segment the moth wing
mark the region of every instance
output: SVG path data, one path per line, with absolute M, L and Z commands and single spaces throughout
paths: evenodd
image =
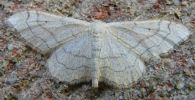
M 100 38 L 102 39 L 99 44 L 100 50 L 97 54 L 98 62 L 100 69 L 100 81 L 104 81 L 103 82 L 118 88 L 126 88 L 132 85 L 132 83 L 136 81 L 142 76 L 145 71 L 145 67 L 144 63 L 135 52 L 130 50 L 124 45 L 114 36 L 113 35 L 113 30 L 109 30 L 102 34 L 102 35 Z
M 92 72 L 91 65 L 92 54 L 91 39 L 92 39 L 89 34 L 91 34 L 87 31 L 80 33 L 80 36 L 77 37 L 73 40 L 63 45 L 54 52 L 52 54 L 48 60 L 47 62 L 49 70 L 53 76 L 57 78 L 62 81 L 64 81 L 69 84 L 74 84 L 79 82 L 83 82 L 90 81 L 91 79 L 91 70 Z
M 8 21 L 8 24 L 15 28 L 20 34 L 22 38 L 24 38 L 28 45 L 30 45 L 30 46 L 43 54 L 47 53 L 55 48 L 60 45 L 71 40 L 77 35 L 83 31 L 88 27 L 88 22 L 67 17 L 54 15 L 39 11 L 24 11 L 15 14 L 8 18 L 7 23 Z
M 171 49 L 176 45 L 177 45 L 181 42 L 187 39 L 191 33 L 190 32 L 184 25 L 176 23 L 171 21 L 155 20 L 151 20 L 147 21 L 139 21 L 121 22 L 117 22 L 109 23 L 109 25 L 115 32 L 114 36 L 118 38 L 118 40 L 120 40 L 122 44 L 126 45 L 129 49 L 137 53 L 143 61 L 149 62 L 151 59 L 152 58 L 159 58 L 159 56 L 160 54 L 168 52 Z
M 104 38 L 101 46 L 102 50 L 101 49 L 102 53 L 100 53 L 100 57 L 103 57 L 100 62 L 101 68 L 100 67 L 101 76 L 104 82 L 108 84 L 113 85 L 120 88 L 126 88 L 132 84 L 132 82 L 137 81 L 142 75 L 145 71 L 145 67 L 144 62 L 148 62 L 152 59 L 150 58 L 155 58 L 155 59 L 159 58 L 159 54 L 164 53 L 171 49 L 176 45 L 188 38 L 189 35 L 191 34 L 185 26 L 173 22 L 167 21 L 153 20 L 155 21 L 146 21 L 124 22 L 120 22 L 108 23 L 110 32 L 108 32 L 107 36 L 104 32 Z

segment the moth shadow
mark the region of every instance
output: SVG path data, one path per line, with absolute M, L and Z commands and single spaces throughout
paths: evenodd
M 100 97 L 105 91 L 109 90 L 113 91 L 117 89 L 118 89 L 118 88 L 105 84 L 107 83 L 101 82 L 100 81 L 98 88 L 94 88 L 90 86 L 92 85 L 91 82 L 87 81 L 89 82 L 83 82 L 76 84 L 72 85 L 68 85 L 68 88 L 64 91 L 67 93 L 70 95 L 70 94 L 75 93 L 79 91 L 80 93 L 84 93 L 85 94 L 87 98 L 91 99 Z

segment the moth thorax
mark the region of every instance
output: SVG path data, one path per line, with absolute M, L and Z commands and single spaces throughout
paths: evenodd
M 92 31 L 94 35 L 97 35 L 100 34 L 98 35 L 102 34 L 107 33 L 108 29 L 109 31 L 109 26 L 104 22 L 96 20 L 97 21 L 92 22 L 90 26 L 91 26 Z

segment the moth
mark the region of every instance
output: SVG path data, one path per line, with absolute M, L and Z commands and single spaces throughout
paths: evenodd
M 159 20 L 137 21 L 133 21 L 115 22 L 107 23 L 97 20 L 90 22 L 63 16 L 55 15 L 44 12 L 32 10 L 33 11 L 25 11 L 16 13 L 8 18 L 7 22 L 19 32 L 22 38 L 26 39 L 26 44 L 30 46 L 34 49 L 43 54 L 50 54 L 50 57 L 48 58 L 46 67 L 48 68 L 53 77 L 55 77 L 61 81 L 67 82 L 67 84 L 73 84 L 83 82 L 92 81 L 92 87 L 97 88 L 99 82 L 103 82 L 109 85 L 120 88 L 127 88 L 132 85 L 132 82 L 135 82 L 142 77 L 145 70 L 145 63 L 149 62 L 153 59 L 160 59 L 159 55 L 166 52 L 171 49 L 176 45 L 185 40 L 186 40 L 191 33 L 184 25 L 176 23 L 171 21 Z

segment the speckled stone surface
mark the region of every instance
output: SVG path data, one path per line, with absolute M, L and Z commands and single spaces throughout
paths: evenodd
M 0 2 L 0 40 L 0 95 L 1 99 L 16 99 L 23 100 L 28 98 L 42 100 L 62 100 L 67 99 L 71 100 L 80 99 L 100 99 L 98 100 L 107 99 L 131 99 L 135 100 L 140 99 L 163 99 L 182 98 L 187 99 L 194 98 L 195 82 L 195 69 L 194 65 L 195 57 L 195 34 L 194 36 L 195 28 L 195 2 L 192 0 L 166 0 L 162 1 L 158 0 L 137 0 L 139 1 L 131 0 L 106 0 L 106 2 L 102 3 L 103 0 L 95 0 L 89 3 L 84 3 L 88 1 L 86 0 L 33 0 L 35 1 L 27 0 L 14 1 L 4 0 Z M 90 82 L 67 86 L 64 82 L 52 77 L 45 66 L 48 56 L 44 56 L 28 47 L 20 37 L 18 33 L 7 27 L 2 23 L 3 19 L 7 18 L 15 12 L 26 10 L 27 8 L 31 10 L 33 9 L 40 10 L 59 15 L 68 16 L 89 21 L 95 18 L 107 22 L 119 21 L 152 20 L 157 19 L 170 20 L 175 22 L 184 24 L 193 34 L 184 42 L 167 53 L 160 56 L 161 60 L 158 62 L 146 64 L 146 75 L 144 75 L 143 79 L 139 80 L 130 88 L 117 90 L 105 84 L 100 83 L 99 88 L 97 91 L 92 90 Z M 17 77 L 11 85 L 5 81 L 13 74 L 13 78 Z M 79 14 L 75 14 L 79 9 L 84 10 Z M 125 1 L 132 1 L 128 3 Z

